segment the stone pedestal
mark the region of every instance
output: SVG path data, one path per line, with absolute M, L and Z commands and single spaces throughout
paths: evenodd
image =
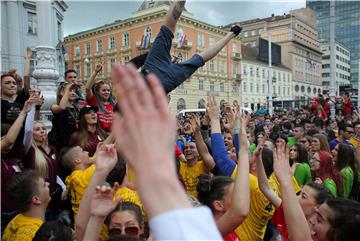
M 36 6 L 37 10 L 38 26 L 38 42 L 39 44 L 36 48 L 36 54 L 37 64 L 33 73 L 33 77 L 37 80 L 37 85 L 45 99 L 45 103 L 42 107 L 42 120 L 48 128 L 51 124 L 52 114 L 50 108 L 52 104 L 56 103 L 56 94 L 58 87 L 57 81 L 59 77 L 59 74 L 55 67 L 56 59 L 56 55 L 55 48 L 51 44 L 51 38 L 52 28 L 51 30 L 52 14 L 51 16 L 52 10 L 51 1 L 37 1 Z

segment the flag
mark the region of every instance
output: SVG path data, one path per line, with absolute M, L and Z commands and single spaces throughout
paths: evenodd
M 182 48 L 184 45 L 187 39 L 187 35 L 185 34 L 184 34 L 180 36 L 178 43 L 177 48 Z
M 149 47 L 151 37 L 151 33 L 148 33 L 142 36 L 141 44 L 141 48 L 146 49 Z

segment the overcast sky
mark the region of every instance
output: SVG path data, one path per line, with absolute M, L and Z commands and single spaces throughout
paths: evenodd
M 218 26 L 227 24 L 233 22 L 257 18 L 269 17 L 273 13 L 277 15 L 289 12 L 289 10 L 305 7 L 307 0 L 269 0 L 237 1 L 216 1 L 194 0 L 189 0 L 186 4 L 187 10 L 192 13 L 194 18 L 210 24 Z M 69 7 L 65 13 L 64 28 L 64 36 L 86 30 L 106 24 L 111 23 L 116 20 L 123 20 L 131 17 L 131 14 L 137 10 L 143 1 L 125 1 L 121 0 L 113 1 L 76 1 L 66 0 Z

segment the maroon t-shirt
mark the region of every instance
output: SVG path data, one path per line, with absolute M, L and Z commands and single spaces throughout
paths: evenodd
M 2 154 L 1 159 L 1 211 L 4 212 L 11 212 L 15 211 L 15 208 L 13 204 L 12 200 L 10 200 L 6 192 L 7 186 L 11 179 L 18 173 L 23 172 L 24 168 L 21 161 L 19 159 L 13 158 L 8 158 L 6 155 Z

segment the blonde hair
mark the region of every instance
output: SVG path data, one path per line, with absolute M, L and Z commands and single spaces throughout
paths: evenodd
M 44 154 L 39 148 L 36 144 L 36 143 L 33 137 L 32 142 L 32 147 L 34 148 L 35 154 L 35 164 L 34 169 L 38 172 L 41 177 L 46 178 L 48 177 L 48 164 L 47 160 L 44 155 Z M 34 124 L 39 123 L 44 124 L 40 121 L 34 121 Z

